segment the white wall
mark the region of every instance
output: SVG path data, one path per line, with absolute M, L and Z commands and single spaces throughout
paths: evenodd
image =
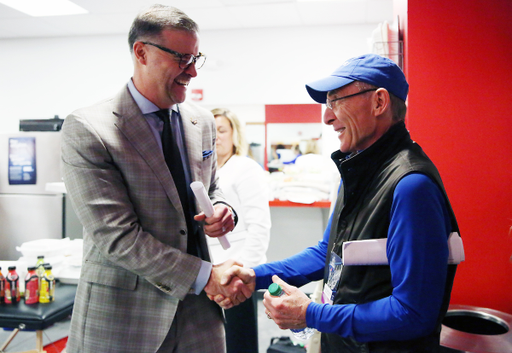
M 2 54 L 0 60 L 0 130 L 6 132 L 18 130 L 19 119 L 52 118 L 55 114 L 63 118 L 76 108 L 92 104 L 117 92 L 132 74 L 132 65 L 127 42 L 122 36 L 95 36 L 91 37 L 74 37 L 39 39 L 0 40 Z
M 314 103 L 307 94 L 304 85 L 309 82 L 326 76 L 348 58 L 368 52 L 367 39 L 377 24 L 365 25 L 205 31 L 201 36 L 201 50 L 208 55 L 207 63 L 190 85 L 190 89 L 199 88 L 204 90 L 204 101 L 199 103 L 207 108 L 222 106 L 233 110 L 244 121 L 264 122 L 264 104 L 275 104 Z M 126 36 L 113 35 L 64 38 L 0 40 L 0 132 L 13 132 L 19 130 L 19 119 L 52 118 L 55 114 L 63 118 L 77 108 L 89 105 L 115 94 L 131 78 L 132 66 Z M 272 209 L 272 241 L 268 258 L 277 259 L 318 242 L 325 227 L 325 209 Z M 338 148 L 339 143 L 332 129 L 324 125 L 323 139 L 325 155 Z M 290 244 L 297 245 L 292 250 Z
M 204 100 L 200 103 L 206 107 L 222 106 L 243 112 L 239 116 L 247 121 L 263 121 L 263 104 L 314 103 L 307 94 L 303 84 L 329 74 L 346 59 L 356 55 L 368 52 L 367 39 L 377 24 L 363 25 L 325 26 L 259 29 L 219 30 L 202 32 L 200 50 L 208 55 L 207 62 L 190 85 L 190 89 L 201 88 L 204 92 Z M 18 131 L 19 119 L 45 119 L 58 115 L 62 118 L 77 108 L 92 104 L 117 92 L 132 75 L 132 66 L 126 36 L 122 35 L 71 37 L 35 39 L 0 40 L 0 131 L 7 132 Z

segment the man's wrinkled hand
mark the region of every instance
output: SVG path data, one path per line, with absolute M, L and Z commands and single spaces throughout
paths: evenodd
M 223 273 L 234 266 L 239 268 L 242 264 L 233 260 L 229 260 L 221 264 L 213 266 L 211 274 L 207 284 L 204 289 L 210 299 L 216 301 L 219 305 L 225 309 L 228 309 L 243 302 L 251 296 L 254 289 L 251 290 L 249 286 L 241 279 L 237 277 L 232 278 L 228 281 L 225 280 L 221 283 L 224 278 Z
M 235 263 L 235 264 L 225 271 L 222 276 L 221 281 L 221 285 L 226 285 L 230 283 L 233 279 L 237 277 L 243 281 L 251 291 L 251 294 L 255 290 L 256 280 L 256 276 L 254 270 L 250 268 L 245 268 L 240 265 Z
M 271 296 L 267 290 L 264 295 L 263 303 L 267 317 L 274 320 L 277 325 L 282 329 L 301 329 L 306 327 L 306 314 L 307 308 L 312 301 L 312 300 L 296 287 L 289 285 L 278 277 L 275 274 L 272 278 L 274 283 L 279 284 L 285 293 L 285 295 L 279 297 Z

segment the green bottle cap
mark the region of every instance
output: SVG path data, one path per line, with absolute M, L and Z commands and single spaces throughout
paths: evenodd
M 280 296 L 282 292 L 282 290 L 280 286 L 276 283 L 272 283 L 268 288 L 269 293 L 273 296 Z

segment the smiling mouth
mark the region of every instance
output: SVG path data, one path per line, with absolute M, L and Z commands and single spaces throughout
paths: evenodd
M 189 82 L 190 81 L 181 81 L 176 79 L 174 82 L 177 83 L 177 84 L 185 87 L 188 86 Z
M 346 128 L 343 128 L 336 130 L 337 134 L 340 135 L 346 130 Z

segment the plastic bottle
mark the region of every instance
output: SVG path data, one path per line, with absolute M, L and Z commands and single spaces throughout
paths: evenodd
M 39 283 L 39 287 L 38 289 L 40 293 L 40 291 L 41 279 L 44 273 L 44 255 L 39 255 L 38 257 L 37 255 L 37 260 L 35 265 L 36 269 L 36 272 L 39 278 L 38 285 Z
M 310 339 L 316 331 L 316 329 L 308 327 L 301 329 L 290 329 L 290 330 L 294 335 L 297 338 L 305 341 Z M 272 283 L 268 288 L 270 295 L 275 296 L 281 296 L 286 294 L 282 289 L 277 283 Z
M 18 303 L 20 299 L 19 277 L 16 271 L 16 266 L 9 266 L 8 269 L 8 273 L 6 277 L 5 286 L 5 303 L 8 304 Z
M 2 273 L 1 270 L 1 266 L 0 268 L 0 303 L 3 303 L 5 298 L 5 278 Z
M 41 279 L 41 283 L 39 297 L 39 303 L 49 303 L 54 301 L 55 283 L 55 279 L 52 273 L 52 266 L 48 264 L 44 265 L 45 272 Z
M 44 271 L 44 255 L 39 255 L 38 257 L 37 255 L 37 260 L 35 265 L 36 269 L 36 273 L 41 277 L 43 275 Z
M 27 268 L 27 274 L 25 278 L 25 295 L 24 293 L 25 300 L 25 304 L 34 304 L 39 302 L 39 278 L 36 272 L 36 267 L 35 266 Z

